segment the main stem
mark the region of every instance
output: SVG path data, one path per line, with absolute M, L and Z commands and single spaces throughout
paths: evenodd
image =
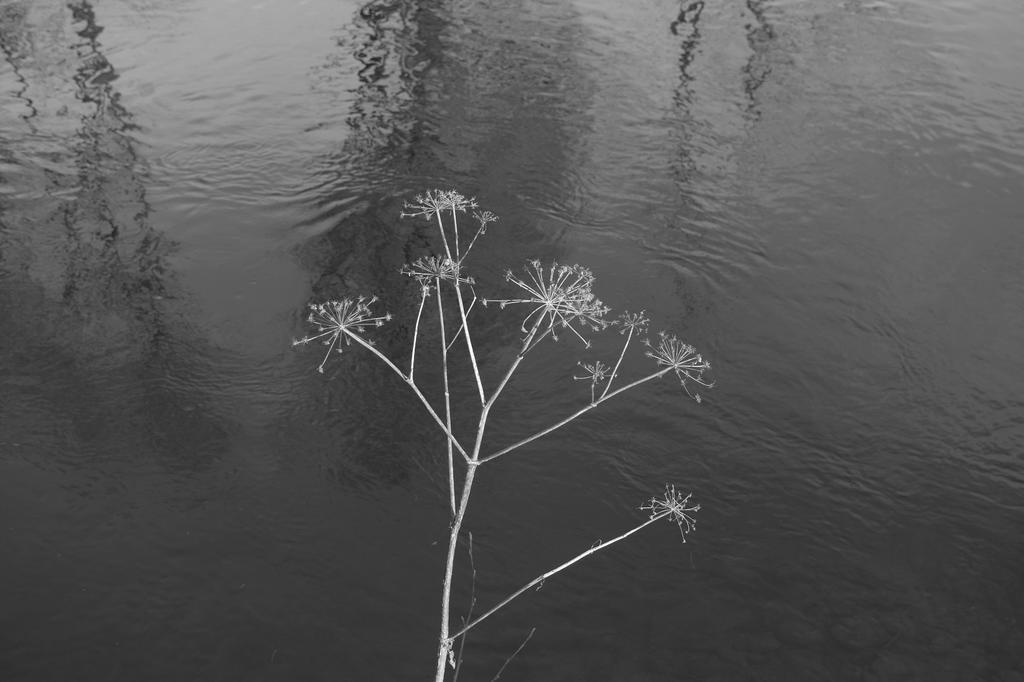
M 441 295 L 440 278 L 435 278 L 436 283 L 442 359 L 445 417 L 447 431 L 451 433 L 452 428 L 450 398 L 446 331 L 443 306 Z M 456 511 L 455 488 L 452 438 L 447 438 L 447 459 L 449 482 L 449 497 L 451 513 L 454 518 Z
M 528 334 L 520 351 L 490 398 L 485 401 L 482 407 L 474 446 L 467 462 L 467 470 L 457 510 L 450 529 L 449 540 L 442 591 L 441 619 L 435 677 L 435 682 L 444 682 L 446 666 L 452 648 L 452 639 L 449 635 L 451 596 L 455 558 L 460 530 L 464 519 L 477 469 L 480 462 L 480 453 L 489 412 L 527 352 L 539 326 L 539 321 L 533 327 Z
M 455 556 L 459 535 L 468 504 L 478 464 L 471 460 L 468 466 L 460 498 L 459 506 L 452 523 L 450 531 L 442 593 L 441 619 L 435 677 L 435 682 L 444 682 L 449 655 L 451 651 L 451 641 L 449 635 L 450 600 Z
M 499 610 L 524 592 L 581 560 L 626 538 L 655 522 L 669 515 L 672 511 L 666 511 L 658 514 L 628 531 L 610 540 L 599 543 L 569 560 L 537 577 L 507 597 L 495 606 L 480 616 L 474 619 L 452 635 L 452 639 L 459 637 Z

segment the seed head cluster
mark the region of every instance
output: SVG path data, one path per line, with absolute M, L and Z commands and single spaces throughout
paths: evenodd
M 656 361 L 658 365 L 672 368 L 684 388 L 697 402 L 701 401 L 700 394 L 690 393 L 688 382 L 692 381 L 709 389 L 713 384 L 703 379 L 703 373 L 710 369 L 710 363 L 704 360 L 694 347 L 681 341 L 676 336 L 661 331 L 656 345 L 650 341 L 644 341 L 649 348 L 645 354 Z
M 625 311 L 616 319 L 615 324 L 619 326 L 621 334 L 631 333 L 637 335 L 645 333 L 650 320 L 646 316 L 645 311 L 641 311 L 637 313 L 632 313 Z
M 474 198 L 467 198 L 454 190 L 447 190 L 433 189 L 416 196 L 413 202 L 406 202 L 401 217 L 410 217 L 421 216 L 429 220 L 439 213 L 446 210 L 464 212 L 468 209 L 475 209 L 478 205 Z
M 318 341 L 329 347 L 317 370 L 323 374 L 325 365 L 332 351 L 342 352 L 339 342 L 343 339 L 346 345 L 350 345 L 352 337 L 357 337 L 372 345 L 372 340 L 364 338 L 363 334 L 370 329 L 382 326 L 387 321 L 391 321 L 391 314 L 375 315 L 370 307 L 378 300 L 376 296 L 369 298 L 363 297 L 334 300 L 309 305 L 310 312 L 306 320 L 316 328 L 316 333 L 293 341 L 293 345 L 305 344 Z
M 410 264 L 405 265 L 400 269 L 400 273 L 414 278 L 422 285 L 430 284 L 440 280 L 453 282 L 457 279 L 462 284 L 473 284 L 472 278 L 459 276 L 460 269 L 459 264 L 444 256 L 425 256 L 417 259 Z
M 686 543 L 686 534 L 695 530 L 696 520 L 693 515 L 701 509 L 699 504 L 690 505 L 691 493 L 684 496 L 676 490 L 675 485 L 666 485 L 665 492 L 662 497 L 652 497 L 647 504 L 641 505 L 640 510 L 650 511 L 650 518 L 664 516 L 677 525 L 683 542 Z
M 592 330 L 601 330 L 609 324 L 603 317 L 610 311 L 593 293 L 592 288 L 595 278 L 590 270 L 580 265 L 565 266 L 554 263 L 546 270 L 538 260 L 531 260 L 524 268 L 525 276 L 518 276 L 508 270 L 505 278 L 527 294 L 524 298 L 484 300 L 484 304 L 497 303 L 503 308 L 511 304 L 523 304 L 533 308 L 524 318 L 521 327 L 524 333 L 535 324 L 557 340 L 558 329 L 568 329 L 589 348 L 589 342 L 577 327 L 586 327 Z

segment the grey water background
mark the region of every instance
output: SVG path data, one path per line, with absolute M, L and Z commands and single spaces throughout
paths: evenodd
M 542 0 L 502 1 L 2 0 L 0 19 L 0 680 L 423 680 L 431 670 L 447 519 L 441 441 L 417 404 L 388 371 L 354 350 L 316 374 L 316 349 L 292 349 L 310 299 L 374 292 L 399 320 L 379 332 L 381 348 L 402 349 L 418 297 L 397 268 L 437 245 L 428 224 L 398 219 L 403 202 L 427 187 L 457 187 L 500 216 L 471 262 L 481 296 L 503 293 L 502 270 L 532 258 L 589 265 L 599 295 L 615 309 L 646 309 L 655 322 L 697 346 L 713 363 L 717 385 L 698 406 L 669 380 L 645 387 L 482 471 L 470 511 L 478 603 L 485 607 L 546 569 L 643 518 L 637 506 L 669 482 L 690 490 L 703 506 L 697 531 L 684 546 L 671 525 L 657 525 L 528 593 L 469 637 L 464 679 L 490 679 L 533 626 L 537 633 L 501 676 L 510 680 L 1024 680 L 1024 194 L 1024 6 L 1016 0 Z M 614 354 L 612 336 L 587 351 L 567 338 L 532 355 L 500 411 L 493 442 L 508 442 L 586 401 L 586 387 L 571 380 L 576 362 Z M 485 366 L 509 361 L 519 318 L 487 311 L 479 344 Z M 459 378 L 460 402 L 473 406 L 472 383 Z M 634 376 L 650 367 L 639 354 L 625 366 Z

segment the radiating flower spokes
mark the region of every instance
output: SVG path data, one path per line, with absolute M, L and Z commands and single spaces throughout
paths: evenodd
M 375 315 L 370 307 L 377 301 L 377 296 L 368 298 L 363 297 L 334 300 L 309 305 L 310 312 L 306 320 L 316 327 L 316 333 L 293 341 L 293 345 L 306 344 L 318 340 L 329 348 L 317 370 L 323 374 L 325 365 L 332 351 L 342 352 L 338 342 L 343 338 L 347 346 L 351 343 L 350 336 L 358 336 L 367 343 L 372 345 L 373 341 L 363 337 L 364 331 L 381 326 L 386 322 L 391 320 L 391 314 Z
M 695 530 L 696 520 L 693 515 L 701 509 L 700 504 L 690 505 L 691 493 L 684 496 L 676 490 L 675 485 L 666 485 L 664 496 L 660 497 L 653 497 L 645 504 L 640 507 L 641 510 L 649 511 L 652 519 L 659 516 L 664 516 L 677 525 L 683 542 L 686 543 L 686 534 Z
M 519 277 L 508 271 L 505 278 L 527 293 L 525 298 L 484 300 L 485 304 L 496 303 L 503 307 L 512 304 L 523 304 L 534 307 L 523 319 L 521 327 L 525 333 L 535 324 L 556 339 L 558 328 L 567 328 L 589 348 L 589 342 L 576 327 L 583 326 L 596 331 L 609 325 L 603 318 L 610 311 L 592 292 L 594 277 L 590 270 L 580 265 L 565 266 L 554 263 L 545 271 L 539 260 L 532 260 L 524 268 L 526 277 Z
M 401 217 L 412 217 L 421 216 L 428 220 L 432 219 L 438 213 L 448 210 L 463 212 L 470 208 L 475 209 L 478 205 L 474 198 L 467 198 L 454 190 L 431 189 L 426 191 L 422 194 L 416 195 L 413 202 L 406 202 Z
M 630 334 L 637 335 L 645 333 L 650 321 L 643 310 L 636 313 L 632 313 L 625 311 L 612 323 L 620 327 L 620 334 Z
M 599 360 L 592 363 L 585 363 L 581 362 L 577 363 L 582 370 L 583 376 L 573 376 L 573 380 L 590 381 L 591 385 L 591 402 L 594 403 L 596 399 L 596 387 L 607 379 L 610 368 L 611 367 Z
M 675 336 L 662 331 L 659 335 L 657 346 L 649 341 L 645 341 L 648 348 L 646 355 L 656 361 L 658 365 L 672 368 L 686 392 L 698 402 L 702 402 L 699 393 L 691 393 L 687 382 L 691 381 L 707 388 L 711 388 L 714 384 L 703 379 L 703 373 L 710 369 L 710 363 L 704 360 L 694 347 L 681 341 Z
M 422 284 L 435 283 L 439 280 L 453 282 L 457 280 L 463 284 L 474 284 L 474 280 L 469 277 L 462 277 L 460 273 L 461 269 L 458 263 L 445 256 L 425 256 L 417 259 L 411 263 L 401 267 L 400 273 L 414 278 Z
M 460 253 L 459 260 L 460 264 L 467 257 L 479 236 L 486 233 L 488 224 L 498 221 L 498 217 L 490 211 L 479 212 L 474 210 L 472 214 L 478 225 L 477 230 L 470 241 L 464 252 Z

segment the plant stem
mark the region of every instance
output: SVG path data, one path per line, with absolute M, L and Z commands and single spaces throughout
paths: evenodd
M 612 398 L 616 395 L 655 378 L 660 378 L 673 368 L 668 367 L 664 369 L 630 383 L 602 397 L 555 424 L 494 453 L 478 460 L 482 464 L 488 462 L 508 453 L 541 437 L 550 433 L 567 424 L 583 414 Z
M 460 265 L 456 263 L 456 268 L 455 288 L 463 330 L 472 366 L 476 380 L 480 399 L 482 404 L 485 402 L 485 394 L 472 340 L 468 324 L 467 313 L 461 290 L 461 282 L 458 276 L 461 269 Z M 456 240 L 457 244 L 457 221 L 454 208 L 452 211 L 452 217 L 455 228 Z
M 447 349 L 446 332 L 442 299 L 440 293 L 440 278 L 434 278 L 437 285 L 437 302 L 439 319 L 442 361 L 445 414 L 445 420 L 448 432 L 451 433 L 451 414 Z M 449 483 L 450 510 L 453 519 L 456 511 L 454 469 L 452 443 L 450 437 L 447 441 L 447 459 Z
M 601 395 L 602 400 L 606 396 L 616 376 L 633 334 L 634 329 L 631 325 L 625 342 L 616 364 Z
M 455 276 L 453 285 L 455 290 L 462 324 L 462 330 L 465 335 L 467 347 L 477 384 L 481 405 L 486 402 L 481 376 L 468 326 L 466 309 L 461 291 L 460 270 L 460 262 L 453 256 L 444 229 L 443 220 L 439 209 L 435 214 L 445 248 L 447 257 L 455 267 Z M 456 245 L 458 244 L 458 230 L 456 212 L 452 207 L 452 219 Z
M 450 636 L 453 641 L 464 634 L 529 589 L 590 555 L 608 547 L 628 537 L 649 525 L 671 514 L 671 509 L 651 517 L 646 521 L 626 532 L 610 540 L 599 543 L 560 565 L 540 575 L 507 597 L 491 609 L 471 621 L 458 631 Z
M 458 537 L 468 504 L 477 468 L 477 462 L 470 461 L 464 481 L 458 509 L 451 525 L 442 592 L 441 619 L 435 678 L 435 682 L 444 682 L 447 662 L 451 648 L 451 639 L 448 634 L 449 628 L 450 599 L 453 576 L 454 560 L 458 541 Z
M 421 287 L 421 299 L 415 322 L 412 346 L 410 357 L 410 368 L 408 376 L 410 381 L 414 381 L 414 372 L 418 335 L 418 331 L 423 310 L 428 291 L 427 286 Z
M 473 450 L 467 461 L 468 467 L 464 481 L 457 512 L 454 517 L 450 531 L 442 595 L 441 621 L 435 682 L 444 682 L 445 664 L 451 650 L 452 640 L 448 635 L 450 615 L 450 601 L 453 578 L 454 560 L 458 542 L 458 537 L 468 504 L 473 483 L 480 461 L 479 456 L 490 409 L 494 404 L 516 369 L 522 361 L 539 326 L 539 321 L 533 327 L 527 336 L 519 353 L 507 371 L 493 394 L 482 406 Z
M 374 354 L 396 373 L 414 392 L 435 422 L 441 429 L 468 463 L 469 456 L 451 431 L 440 418 L 414 382 L 406 375 L 386 356 L 375 347 L 353 332 L 345 330 L 345 333 L 352 339 Z

